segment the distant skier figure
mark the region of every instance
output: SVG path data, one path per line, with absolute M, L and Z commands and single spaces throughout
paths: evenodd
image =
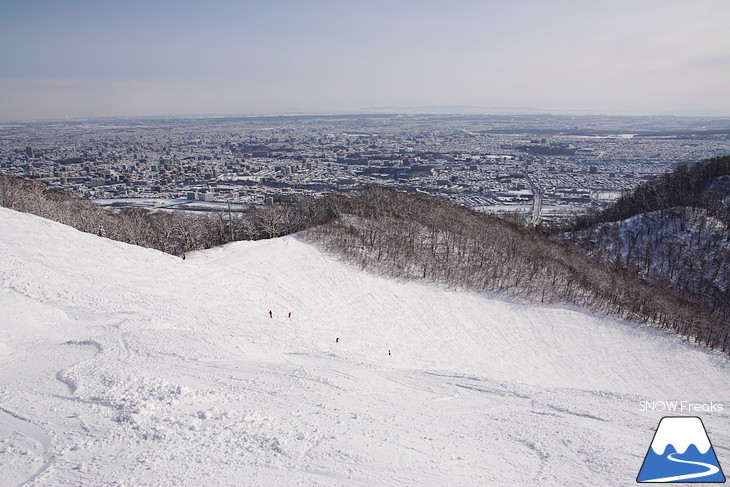
M 270 318 L 273 318 L 273 315 L 271 309 L 269 312 Z
M 291 312 L 288 313 L 288 318 L 291 318 Z
M 104 237 L 105 235 L 105 231 L 101 225 L 100 225 L 98 229 L 97 233 L 99 237 Z
M 181 257 L 183 261 L 184 260 L 186 259 L 186 255 L 183 253 Z
M 340 342 L 339 341 L 339 337 L 336 338 L 336 343 Z
M 389 348 L 388 353 L 389 357 L 391 355 L 391 351 Z

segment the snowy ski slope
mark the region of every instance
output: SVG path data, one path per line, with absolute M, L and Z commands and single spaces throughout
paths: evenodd
M 518 303 L 422 283 L 399 281 L 363 273 L 293 236 L 266 241 L 236 243 L 180 258 L 90 235 L 50 221 L 0 208 L 0 484 L 4 486 L 118 485 L 131 486 L 366 485 L 523 485 L 578 486 L 633 485 L 659 419 L 668 413 L 640 410 L 640 401 L 684 400 L 697 403 L 724 402 L 723 412 L 701 413 L 721 464 L 730 464 L 730 366 L 724 356 L 686 344 L 674 335 L 569 308 Z

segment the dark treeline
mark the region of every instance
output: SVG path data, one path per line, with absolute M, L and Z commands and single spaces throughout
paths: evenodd
M 209 212 L 201 215 L 178 211 L 159 211 L 153 212 L 143 209 L 128 209 L 116 210 L 100 207 L 89 200 L 80 199 L 58 190 L 52 190 L 38 182 L 0 174 L 0 206 L 36 215 L 66 224 L 84 232 L 96 233 L 101 226 L 109 238 L 178 255 L 188 251 L 209 248 L 233 241 L 271 238 L 299 231 L 311 226 L 328 222 L 333 218 L 327 205 L 309 198 L 303 198 L 292 204 L 249 208 L 242 212 Z
M 730 319 L 730 207 L 727 202 L 730 195 L 730 157 L 726 156 L 702 161 L 690 166 L 683 166 L 672 172 L 647 182 L 602 211 L 580 216 L 571 224 L 555 230 L 554 238 L 563 240 L 588 256 L 637 275 L 657 286 L 670 288 L 726 322 Z
M 712 216 L 730 226 L 730 209 L 726 203 L 728 178 L 730 178 L 730 155 L 701 161 L 692 165 L 684 165 L 671 172 L 648 181 L 622 197 L 615 203 L 600 211 L 590 212 L 579 216 L 571 223 L 566 226 L 553 229 L 552 233 L 558 233 L 581 230 L 592 227 L 597 224 L 624 220 L 639 214 L 678 207 L 690 207 L 706 209 Z
M 730 227 L 709 216 L 707 211 L 701 208 L 677 207 L 638 215 L 626 221 L 597 224 L 588 229 L 561 235 L 560 238 L 588 256 L 641 277 L 656 286 L 671 288 L 725 321 L 730 319 Z
M 426 279 L 458 288 L 481 290 L 543 303 L 568 303 L 635 321 L 647 323 L 690 338 L 710 348 L 730 351 L 730 338 L 727 324 L 688 301 L 666 289 L 652 287 L 631 273 L 602 264 L 526 228 L 437 198 L 402 193 L 380 187 L 369 187 L 356 197 L 332 195 L 327 199 L 339 218 L 329 224 L 315 227 L 304 232 L 305 238 L 315 241 L 364 269 L 371 269 L 391 276 Z

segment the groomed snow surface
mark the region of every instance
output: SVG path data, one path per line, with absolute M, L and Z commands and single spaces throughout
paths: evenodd
M 523 304 L 416 282 L 399 281 L 367 274 L 292 236 L 268 241 L 240 242 L 180 258 L 90 235 L 50 221 L 0 207 L 0 485 L 75 486 L 494 485 L 602 486 L 633 485 L 663 411 L 640 411 L 640 401 L 725 402 L 725 411 L 701 415 L 721 464 L 730 462 L 730 366 L 722 354 L 700 349 L 660 331 L 564 307 Z

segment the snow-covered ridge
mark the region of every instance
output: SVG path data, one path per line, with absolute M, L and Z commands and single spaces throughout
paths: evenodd
M 696 402 L 727 399 L 730 370 L 724 356 L 683 343 L 674 335 L 569 308 L 529 305 L 366 274 L 291 236 L 267 241 L 240 242 L 180 258 L 86 234 L 39 217 L 0 209 L 0 409 L 22 422 L 0 420 L 1 477 L 35 486 L 76 485 L 393 485 L 619 485 L 636 476 L 634 457 L 643 455 L 659 418 L 639 411 L 639 400 L 677 398 Z M 716 445 L 729 443 L 730 420 L 721 415 L 703 419 Z

